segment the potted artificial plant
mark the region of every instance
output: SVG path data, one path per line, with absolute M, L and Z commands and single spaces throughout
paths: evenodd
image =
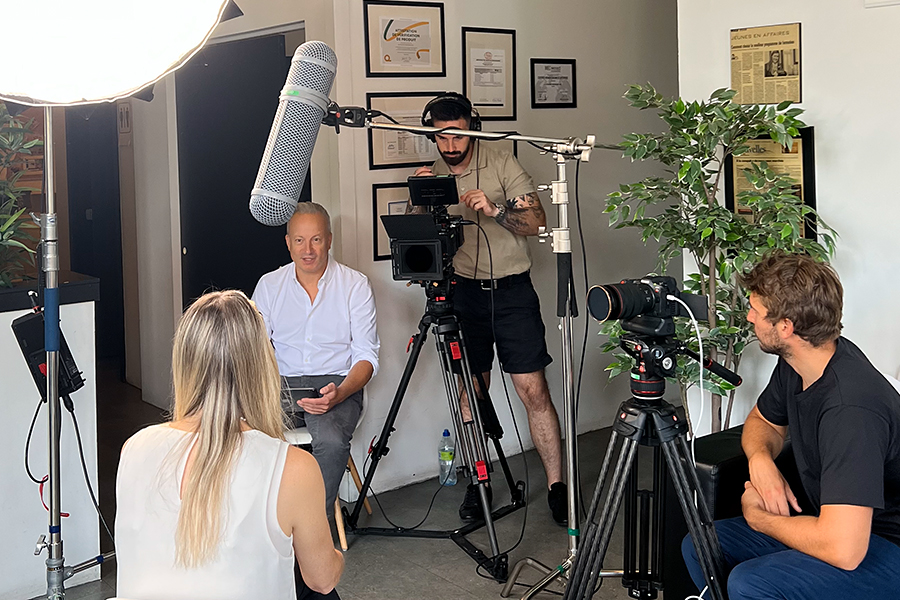
M 23 121 L 9 113 L 5 104 L 0 101 L 0 287 L 11 287 L 13 283 L 24 278 L 28 268 L 33 265 L 34 247 L 38 239 L 35 234 L 37 227 L 25 212 L 27 208 L 19 204 L 29 189 L 18 185 L 19 180 L 25 172 L 21 167 L 26 156 L 31 154 L 32 149 L 42 145 L 42 140 L 34 137 L 33 120 Z
M 743 349 L 755 339 L 752 325 L 746 321 L 747 297 L 736 281 L 739 273 L 768 251 L 804 252 L 822 261 L 833 255 L 836 232 L 794 193 L 796 182 L 787 175 L 774 172 L 766 162 L 755 163 L 743 173 L 753 188 L 740 193 L 736 201 L 753 213 L 747 219 L 725 208 L 720 202 L 726 158 L 748 152 L 751 139 L 767 136 L 789 148 L 803 123 L 797 117 L 803 112 L 786 101 L 776 106 L 740 105 L 733 102 L 734 90 L 719 89 L 703 102 L 664 98 L 650 84 L 630 87 L 625 97 L 634 108 L 655 110 L 668 127 L 661 133 L 625 135 L 621 147 L 631 160 L 655 160 L 664 165 L 668 175 L 621 185 L 619 190 L 608 195 L 605 212 L 609 213 L 611 227 L 638 227 L 645 243 L 652 238 L 660 243 L 656 270 L 663 273 L 669 261 L 685 253 L 692 258 L 697 270 L 685 277 L 684 290 L 707 297 L 709 323 L 700 323 L 705 355 L 732 370 L 738 370 Z M 721 406 L 722 396 L 728 397 L 725 425 L 729 425 L 735 388 L 711 374 L 704 374 L 704 386 L 713 393 L 712 432 L 722 429 Z M 633 359 L 618 348 L 620 325 L 610 321 L 600 332 L 610 336 L 602 350 L 613 353 L 615 360 L 607 367 L 611 378 L 631 370 Z M 684 404 L 688 388 L 696 384 L 700 368 L 695 361 L 680 359 L 676 376 Z M 692 325 L 686 318 L 675 319 L 679 338 L 698 351 Z M 807 239 L 804 235 L 808 224 L 818 232 L 817 239 Z

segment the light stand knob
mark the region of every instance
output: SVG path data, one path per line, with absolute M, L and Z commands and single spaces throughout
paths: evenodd
M 40 535 L 35 547 L 34 556 L 38 556 L 48 545 L 46 541 L 46 535 Z

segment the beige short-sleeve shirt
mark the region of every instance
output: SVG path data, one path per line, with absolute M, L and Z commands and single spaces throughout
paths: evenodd
M 455 256 L 454 267 L 457 274 L 465 278 L 486 279 L 491 278 L 491 262 L 484 237 L 488 237 L 493 263 L 493 278 L 497 279 L 529 270 L 532 263 L 526 237 L 514 234 L 492 219 L 461 204 L 448 207 L 448 212 L 479 223 L 484 230 L 483 235 L 475 225 L 464 226 L 464 242 Z M 507 201 L 536 191 L 532 178 L 522 167 L 511 153 L 498 148 L 492 143 L 475 140 L 474 154 L 466 171 L 456 177 L 459 196 L 472 189 L 481 189 L 490 201 L 505 206 Z M 432 171 L 437 175 L 450 175 L 450 168 L 440 157 L 434 164 Z

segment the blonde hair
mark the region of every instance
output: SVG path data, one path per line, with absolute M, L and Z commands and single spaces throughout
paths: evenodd
M 241 446 L 241 422 L 274 438 L 283 439 L 284 419 L 280 401 L 280 380 L 273 349 L 267 335 L 262 317 L 245 295 L 239 291 L 230 290 L 205 294 L 193 303 L 183 315 L 175 335 L 173 351 L 174 420 L 199 416 L 199 426 L 190 446 L 196 446 L 196 454 L 183 482 L 182 502 L 176 532 L 176 563 L 186 567 L 196 567 L 212 561 L 217 553 L 226 514 L 228 488 L 233 464 Z

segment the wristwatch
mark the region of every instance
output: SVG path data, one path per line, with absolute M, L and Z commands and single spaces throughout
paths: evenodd
M 500 220 L 505 214 L 507 210 L 506 206 L 498 203 L 494 202 L 494 205 L 498 210 L 499 211 L 494 217 L 495 220 Z

